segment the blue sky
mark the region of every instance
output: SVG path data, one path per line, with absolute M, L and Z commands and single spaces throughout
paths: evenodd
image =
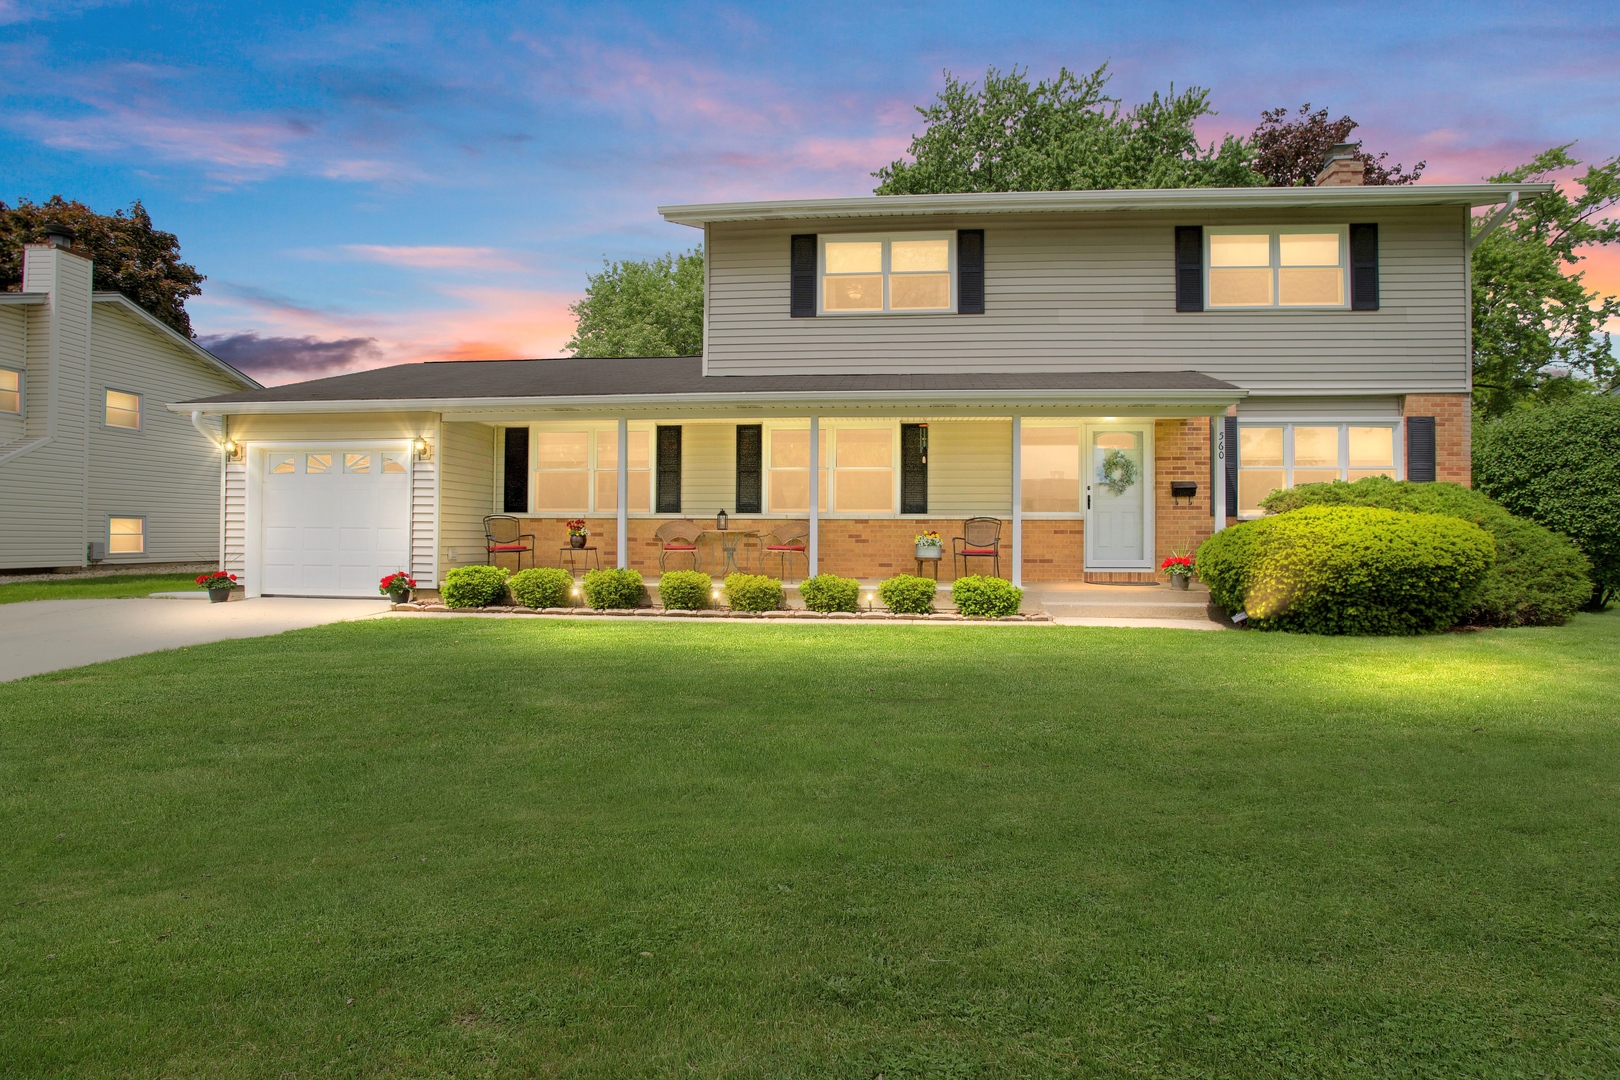
M 1034 77 L 1111 62 L 1114 92 L 1129 103 L 1170 84 L 1207 86 L 1219 115 L 1202 127 L 1207 137 L 1250 130 L 1262 108 L 1311 102 L 1357 118 L 1368 147 L 1406 163 L 1428 159 L 1427 181 L 1474 180 L 1569 140 L 1588 161 L 1620 153 L 1620 5 L 1452 4 L 600 4 L 152 4 L 0 0 L 0 199 L 76 197 L 105 212 L 139 198 L 209 280 L 188 307 L 205 340 L 234 335 L 237 358 L 283 358 L 257 370 L 270 381 L 421 358 L 555 356 L 572 329 L 567 307 L 603 258 L 643 257 L 696 244 L 698 233 L 658 219 L 658 203 L 867 193 L 871 170 L 902 154 L 946 68 L 963 75 L 1026 64 Z

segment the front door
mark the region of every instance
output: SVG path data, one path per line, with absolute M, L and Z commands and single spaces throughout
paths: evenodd
M 1151 569 L 1151 455 L 1150 426 L 1135 424 L 1100 424 L 1087 426 L 1085 477 L 1086 486 L 1085 567 L 1088 571 Z

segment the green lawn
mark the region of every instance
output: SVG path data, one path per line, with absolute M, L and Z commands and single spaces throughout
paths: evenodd
M 88 599 L 143 597 L 157 591 L 197 590 L 194 574 L 131 574 L 122 575 L 0 584 L 0 604 L 37 600 Z
M 371 621 L 141 657 L 0 686 L 0 1052 L 6 1076 L 1047 1077 L 1616 1076 L 1620 1054 L 1620 613 L 1564 627 L 1386 640 L 1035 627 L 734 625 L 456 619 Z

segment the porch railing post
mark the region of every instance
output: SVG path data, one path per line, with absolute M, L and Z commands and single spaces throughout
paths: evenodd
M 1011 517 L 1012 523 L 1011 564 L 1011 581 L 1014 586 L 1022 587 L 1023 525 L 1021 490 L 1021 452 L 1022 416 L 1015 414 L 1012 418 L 1012 433 L 1011 437 L 1012 455 L 1011 477 L 1012 497 Z
M 1225 528 L 1227 515 L 1225 506 L 1226 486 L 1226 474 L 1225 419 L 1224 415 L 1211 416 L 1212 462 L 1212 488 L 1211 493 L 1214 531 L 1219 531 Z
M 814 577 L 818 574 L 819 548 L 819 417 L 811 414 L 809 422 L 809 531 L 807 557 L 808 576 Z
M 617 439 L 618 448 L 617 467 L 617 523 L 616 564 L 619 569 L 628 568 L 628 427 L 627 418 L 621 416 L 618 420 Z

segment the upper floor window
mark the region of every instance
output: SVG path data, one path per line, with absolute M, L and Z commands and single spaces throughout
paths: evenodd
M 1306 484 L 1340 480 L 1353 481 L 1378 474 L 1398 479 L 1396 460 L 1396 422 L 1383 423 L 1242 423 L 1239 427 L 1237 513 L 1242 516 L 1260 515 L 1262 500 L 1276 490 Z
M 108 389 L 105 392 L 105 401 L 104 424 L 108 427 L 139 431 L 142 425 L 141 406 L 141 395 Z
M 1342 226 L 1300 226 L 1281 228 L 1227 227 L 1206 229 L 1207 261 L 1207 305 L 1210 309 L 1252 307 L 1346 307 L 1347 286 L 1347 228 Z
M 821 310 L 825 315 L 894 312 L 946 312 L 954 310 L 953 281 L 955 235 L 942 233 L 881 236 L 821 237 Z
M 0 368 L 0 414 L 11 414 L 20 415 L 22 410 L 22 372 L 14 369 Z

